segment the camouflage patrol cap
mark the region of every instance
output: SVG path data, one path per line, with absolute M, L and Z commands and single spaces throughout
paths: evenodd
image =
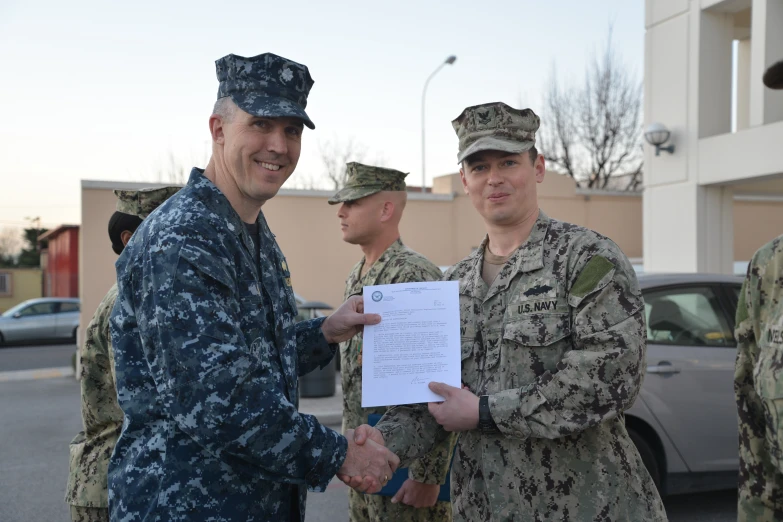
M 171 196 L 177 192 L 180 188 L 175 186 L 167 186 L 159 188 L 148 188 L 137 190 L 114 190 L 114 193 L 118 199 L 116 211 L 122 213 L 136 216 L 144 220 L 154 210 Z
M 231 54 L 216 60 L 216 72 L 219 82 L 218 99 L 228 96 L 244 111 L 257 117 L 292 117 L 300 119 L 311 129 L 316 128 L 306 113 L 307 97 L 314 82 L 306 66 L 271 53 L 265 53 L 254 57 L 244 57 Z
M 515 109 L 501 102 L 495 102 L 468 107 L 451 123 L 459 139 L 458 163 L 476 152 L 487 150 L 497 150 L 512 153 L 520 153 L 531 149 L 535 144 L 535 132 L 539 129 L 540 119 L 531 109 Z
M 780 60 L 767 69 L 763 77 L 763 82 L 768 88 L 778 90 L 783 89 L 783 60 Z
M 348 176 L 345 186 L 331 198 L 327 202 L 331 204 L 353 201 L 383 191 L 406 191 L 406 185 L 404 179 L 408 174 L 392 169 L 370 166 L 355 162 L 351 162 L 346 165 Z

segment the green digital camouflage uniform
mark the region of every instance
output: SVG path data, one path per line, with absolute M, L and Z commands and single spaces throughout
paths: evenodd
M 408 248 L 398 239 L 384 252 L 362 278 L 361 274 L 365 260 L 359 261 L 352 270 L 346 282 L 345 299 L 353 295 L 361 295 L 363 286 L 440 280 L 442 274 L 439 268 L 423 256 Z M 416 508 L 399 503 L 391 504 L 391 497 L 375 495 L 365 495 L 350 489 L 350 520 L 354 522 L 367 521 L 451 521 L 451 503 L 438 501 L 432 508 Z M 361 357 L 362 335 L 358 334 L 351 340 L 340 344 L 340 349 L 343 398 L 343 432 L 367 423 L 369 414 L 384 414 L 387 407 L 361 408 L 362 374 Z M 329 200 L 330 204 L 354 201 L 381 191 L 406 191 L 404 179 L 407 174 L 396 170 L 364 165 L 359 163 L 348 163 L 347 168 L 348 175 L 345 186 Z M 431 452 L 409 466 L 409 478 L 425 484 L 442 484 L 446 482 L 455 437 L 449 437 L 434 448 Z
M 739 417 L 739 453 L 740 457 L 738 518 L 739 522 L 769 522 L 783 520 L 783 235 L 761 248 L 753 257 L 740 296 L 736 319 L 736 333 L 738 348 L 735 376 L 735 388 Z
M 541 210 L 527 240 L 512 254 L 489 287 L 481 276 L 487 237 L 476 251 L 446 272 L 445 279 L 460 281 L 462 382 L 477 396 L 488 395 L 490 413 L 498 431 L 474 429 L 460 432 L 450 481 L 454 520 L 505 522 L 556 520 L 561 521 L 666 521 L 665 511 L 656 488 L 626 430 L 622 413 L 632 405 L 641 387 L 646 363 L 646 342 L 643 301 L 633 268 L 617 245 L 594 231 L 548 218 Z M 470 154 L 484 150 L 500 150 L 515 154 L 530 150 L 539 122 L 532 110 L 517 110 L 499 102 L 467 108 L 453 124 L 460 140 L 459 162 Z M 422 404 L 391 408 L 377 426 L 389 448 L 399 456 L 403 466 L 448 435 Z
M 77 435 L 69 445 L 70 461 L 70 470 L 65 500 L 71 507 L 71 517 L 74 522 L 91 522 L 108 521 L 108 502 L 107 479 L 108 463 L 122 427 L 124 416 L 118 404 L 115 382 L 113 354 L 109 329 L 109 318 L 117 296 L 116 282 L 102 300 L 87 328 L 85 340 L 79 352 L 80 362 L 81 407 L 84 430 Z M 117 211 L 144 218 L 171 195 L 178 191 L 178 186 L 154 189 L 114 191 L 118 198 Z

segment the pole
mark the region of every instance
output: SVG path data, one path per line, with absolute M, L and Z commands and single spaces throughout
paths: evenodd
M 421 189 L 423 194 L 425 192 L 426 180 L 426 165 L 425 142 L 425 105 L 426 91 L 429 83 L 436 73 L 448 63 L 448 61 L 444 61 L 432 72 L 425 82 L 422 96 L 421 135 L 422 175 L 422 184 Z

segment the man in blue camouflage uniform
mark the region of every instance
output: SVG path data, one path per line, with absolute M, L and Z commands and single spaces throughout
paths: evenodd
M 298 377 L 331 361 L 339 342 L 352 338 L 363 325 L 380 322 L 379 316 L 362 314 L 361 298 L 352 298 L 328 318 L 295 323 L 296 307 L 286 262 L 261 212 L 262 205 L 274 196 L 298 163 L 303 125 L 315 128 L 304 110 L 312 82 L 307 67 L 269 53 L 250 58 L 229 55 L 217 61 L 218 99 L 209 122 L 214 152 L 205 170 L 194 168 L 187 185 L 142 224 L 117 263 L 119 294 L 111 319 L 119 403 L 126 417 L 109 469 L 109 505 L 112 521 L 304 521 L 306 488 L 323 491 L 335 473 L 364 477 L 362 489 L 376 492 L 395 470 L 399 460 L 381 445 L 356 446 L 351 432 L 344 436 L 319 424 L 315 417 L 298 413 Z

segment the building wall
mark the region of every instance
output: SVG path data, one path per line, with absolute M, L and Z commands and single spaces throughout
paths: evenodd
M 79 227 L 66 229 L 49 237 L 47 252 L 47 264 L 44 274 L 44 295 L 48 297 L 79 297 L 79 253 L 78 249 L 79 239 Z
M 10 293 L 0 294 L 0 314 L 22 302 L 30 299 L 42 297 L 42 270 L 38 268 L 0 268 L 0 274 L 6 274 L 10 275 Z
M 326 204 L 331 192 L 283 190 L 265 205 L 263 210 L 290 267 L 294 289 L 302 298 L 323 301 L 335 307 L 342 303 L 345 280 L 351 269 L 362 257 L 361 248 L 342 242 L 336 214 L 338 207 Z M 466 256 L 480 244 L 485 234 L 483 222 L 462 190 L 457 176 L 436 178 L 436 189 L 444 193 L 410 195 L 401 224 L 401 236 L 407 245 L 426 256 L 439 266 L 450 266 Z M 539 188 L 539 202 L 542 209 L 552 217 L 591 228 L 613 239 L 629 258 L 642 258 L 642 198 L 637 194 L 619 193 L 613 194 L 579 191 L 570 178 L 549 173 Z M 114 264 L 117 258 L 111 249 L 105 226 L 117 203 L 110 188 L 140 188 L 139 184 L 121 184 L 109 182 L 83 182 L 82 198 L 81 273 L 90 275 L 81 278 L 82 316 L 82 331 L 115 278 Z M 735 260 L 748 260 L 756 248 L 783 230 L 783 200 L 777 201 L 737 201 L 735 205 L 736 229 Z

